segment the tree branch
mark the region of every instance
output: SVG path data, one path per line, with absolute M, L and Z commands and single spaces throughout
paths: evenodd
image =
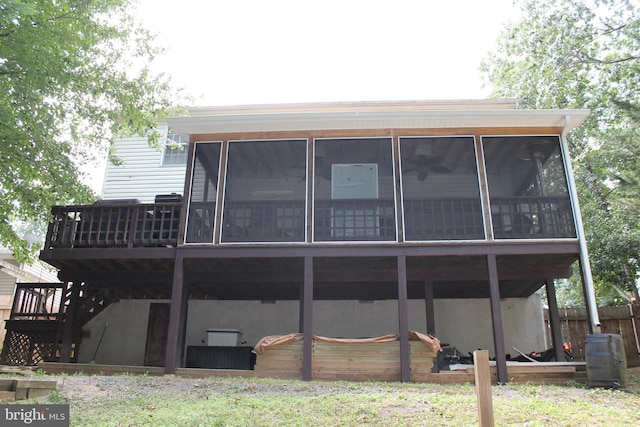
M 602 60 L 586 56 L 585 59 L 579 59 L 574 63 L 589 64 L 593 64 L 606 65 L 622 63 L 636 60 L 640 59 L 640 56 L 631 56 L 623 58 L 612 60 Z
M 611 285 L 614 289 L 615 291 L 619 293 L 620 296 L 624 299 L 629 302 L 632 302 L 632 298 L 629 296 L 627 292 L 626 292 L 617 285 L 615 283 L 611 283 Z
M 22 75 L 26 74 L 24 72 L 20 72 L 4 71 L 0 71 L 0 76 L 7 76 L 18 75 Z

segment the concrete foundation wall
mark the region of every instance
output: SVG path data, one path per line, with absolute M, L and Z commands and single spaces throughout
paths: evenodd
M 220 301 L 194 300 L 189 302 L 186 342 L 187 346 L 206 345 L 208 329 L 236 329 L 242 332 L 247 345 L 255 345 L 260 338 L 269 335 L 280 335 L 299 331 L 299 303 L 295 301 L 280 301 L 263 303 L 259 301 Z M 80 349 L 79 362 L 87 363 L 92 360 L 106 321 L 108 325 L 102 342 L 95 358 L 96 363 L 143 365 L 144 358 L 150 304 L 170 301 L 124 300 L 110 306 L 85 326 L 84 331 L 90 331 L 90 337 L 83 340 Z M 381 301 L 314 301 L 314 334 L 323 336 L 357 338 L 397 333 L 398 315 L 397 300 Z M 435 300 L 436 335 L 441 341 L 455 347 L 464 354 L 482 348 L 494 353 L 489 300 L 483 299 L 465 299 L 461 300 Z M 507 353 L 513 353 L 512 346 L 526 352 L 546 349 L 543 313 L 539 296 L 535 295 L 526 299 L 506 299 L 501 301 Z M 409 305 L 409 326 L 410 330 L 425 331 L 425 305 L 423 300 L 410 300 Z

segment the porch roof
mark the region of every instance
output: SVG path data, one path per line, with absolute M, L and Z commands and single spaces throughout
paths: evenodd
M 368 129 L 467 128 L 511 128 L 534 127 L 558 127 L 568 131 L 580 125 L 589 114 L 589 110 L 583 109 L 553 110 L 529 110 L 517 109 L 517 101 L 512 99 L 491 100 L 435 101 L 370 102 L 311 104 L 289 104 L 256 106 L 210 107 L 190 110 L 187 116 L 171 117 L 166 120 L 174 132 L 187 138 L 191 134 L 317 130 Z

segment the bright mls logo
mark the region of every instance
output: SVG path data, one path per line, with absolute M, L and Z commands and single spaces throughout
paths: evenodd
M 69 427 L 69 404 L 49 405 L 17 405 L 0 405 L 0 426 L 26 426 Z

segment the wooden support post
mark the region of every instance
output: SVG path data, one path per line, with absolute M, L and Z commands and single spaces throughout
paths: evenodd
M 63 329 L 63 336 L 60 354 L 60 362 L 65 363 L 69 363 L 71 359 L 72 346 L 77 320 L 77 311 L 80 295 L 80 291 L 82 284 L 80 281 L 75 280 L 71 282 L 71 290 L 69 299 L 69 303 L 67 307 Z
M 298 332 L 303 334 L 304 330 L 304 288 L 304 278 L 303 281 L 299 289 L 299 323 Z
M 185 367 L 186 347 L 185 348 L 186 341 L 187 322 L 188 314 L 188 299 L 189 301 L 188 285 L 184 284 L 183 286 L 181 302 L 180 307 L 179 330 L 177 352 L 177 367 Z
M 302 379 L 309 382 L 312 378 L 312 361 L 313 339 L 313 257 L 307 255 L 304 259 L 304 284 L 302 304 L 302 308 L 304 317 L 303 326 L 303 356 Z
M 397 257 L 398 279 L 398 306 L 399 324 L 400 364 L 401 382 L 408 382 L 411 380 L 410 369 L 410 355 L 408 321 L 408 308 L 407 285 L 406 256 L 402 255 Z
M 435 321 L 434 302 L 434 287 L 432 281 L 427 281 L 424 283 L 425 295 L 425 301 L 426 323 L 426 333 L 432 335 L 436 335 Z
M 494 427 L 494 419 L 492 401 L 491 378 L 489 362 L 489 355 L 487 350 L 478 350 L 473 353 L 474 362 L 475 380 L 476 392 L 477 396 L 478 414 L 479 423 L 480 427 Z
M 554 348 L 555 357 L 557 362 L 564 361 L 564 354 L 563 343 L 559 313 L 557 302 L 554 282 L 554 278 L 548 278 L 545 285 L 546 289 L 547 299 L 549 307 L 549 317 L 552 345 Z
M 177 255 L 175 259 L 171 302 L 168 331 L 167 343 L 165 361 L 165 374 L 174 374 L 176 370 L 177 365 L 181 363 L 181 346 L 182 339 L 181 335 L 183 321 L 182 317 L 186 310 L 181 306 L 189 302 L 185 301 L 184 270 L 184 259 L 181 255 Z
M 499 282 L 497 270 L 496 257 L 494 253 L 487 255 L 487 263 L 489 276 L 490 302 L 492 318 L 492 324 L 493 332 L 497 374 L 497 379 L 499 383 L 506 383 L 508 379 L 506 364 L 506 354 L 505 350 L 503 326 L 501 311 L 500 301 Z

